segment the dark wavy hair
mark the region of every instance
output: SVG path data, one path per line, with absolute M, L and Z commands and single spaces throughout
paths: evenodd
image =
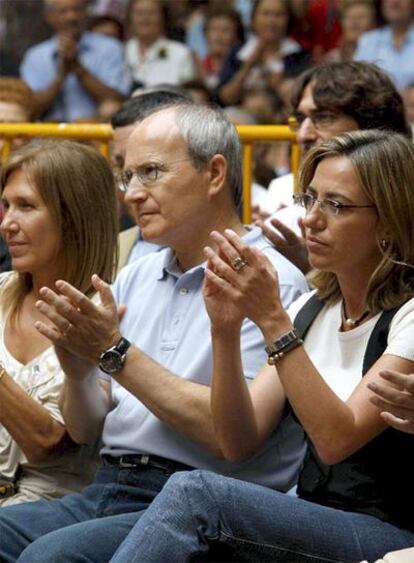
M 295 111 L 298 107 L 304 90 L 308 84 L 312 83 L 312 96 L 317 109 L 327 110 L 352 117 L 357 122 L 359 129 L 377 129 L 393 131 L 402 134 L 411 139 L 412 135 L 411 130 L 405 115 L 403 100 L 390 78 L 374 64 L 362 62 L 344 62 L 327 64 L 312 68 L 304 72 L 296 81 L 292 95 L 292 106 Z

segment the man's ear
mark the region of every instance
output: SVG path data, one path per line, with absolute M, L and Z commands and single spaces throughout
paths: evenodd
M 211 159 L 208 164 L 207 170 L 209 187 L 208 190 L 210 196 L 214 196 L 222 190 L 226 183 L 227 171 L 227 162 L 224 156 L 220 154 L 215 154 Z

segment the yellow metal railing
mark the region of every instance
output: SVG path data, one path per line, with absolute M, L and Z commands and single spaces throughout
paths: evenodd
M 0 123 L 0 137 L 3 137 L 4 143 L 1 157 L 3 162 L 8 159 L 10 151 L 11 140 L 15 137 L 44 138 L 61 138 L 83 140 L 94 140 L 99 141 L 99 150 L 107 159 L 109 155 L 109 142 L 112 138 L 113 133 L 111 125 L 107 124 L 83 124 L 61 123 L 14 123 L 10 124 L 4 123 Z
M 99 150 L 107 159 L 109 155 L 109 143 L 112 138 L 113 131 L 109 124 L 27 123 L 12 124 L 0 123 L 0 135 L 4 140 L 1 158 L 3 162 L 7 160 L 10 152 L 11 140 L 15 137 L 41 137 L 68 138 L 80 140 L 94 140 L 99 141 Z M 296 180 L 299 166 L 300 152 L 296 139 L 296 135 L 287 125 L 241 125 L 237 127 L 243 146 L 243 223 L 248 224 L 251 220 L 251 194 L 252 172 L 252 143 L 262 141 L 288 141 L 292 144 L 291 157 L 291 170 Z
M 243 144 L 243 223 L 248 225 L 251 221 L 251 192 L 253 163 L 252 156 L 252 143 L 260 141 L 289 141 L 291 144 L 291 169 L 295 179 L 295 191 L 297 186 L 297 178 L 300 159 L 300 149 L 296 139 L 296 135 L 287 125 L 239 125 L 237 129 Z

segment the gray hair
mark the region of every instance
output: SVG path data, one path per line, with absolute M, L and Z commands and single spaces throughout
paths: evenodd
M 240 204 L 242 195 L 242 152 L 240 140 L 236 129 L 220 108 L 193 104 L 188 102 L 177 106 L 176 115 L 176 122 L 180 132 L 186 143 L 188 152 L 195 168 L 200 168 L 206 165 L 214 155 L 219 154 L 225 158 L 227 163 L 227 181 L 231 190 L 236 208 Z

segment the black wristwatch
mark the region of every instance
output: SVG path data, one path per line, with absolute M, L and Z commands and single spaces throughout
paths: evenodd
M 105 351 L 100 355 L 99 368 L 104 372 L 110 375 L 114 374 L 121 370 L 124 364 L 126 356 L 127 351 L 131 344 L 127 339 L 121 337 L 121 338 L 116 345 L 111 347 Z

